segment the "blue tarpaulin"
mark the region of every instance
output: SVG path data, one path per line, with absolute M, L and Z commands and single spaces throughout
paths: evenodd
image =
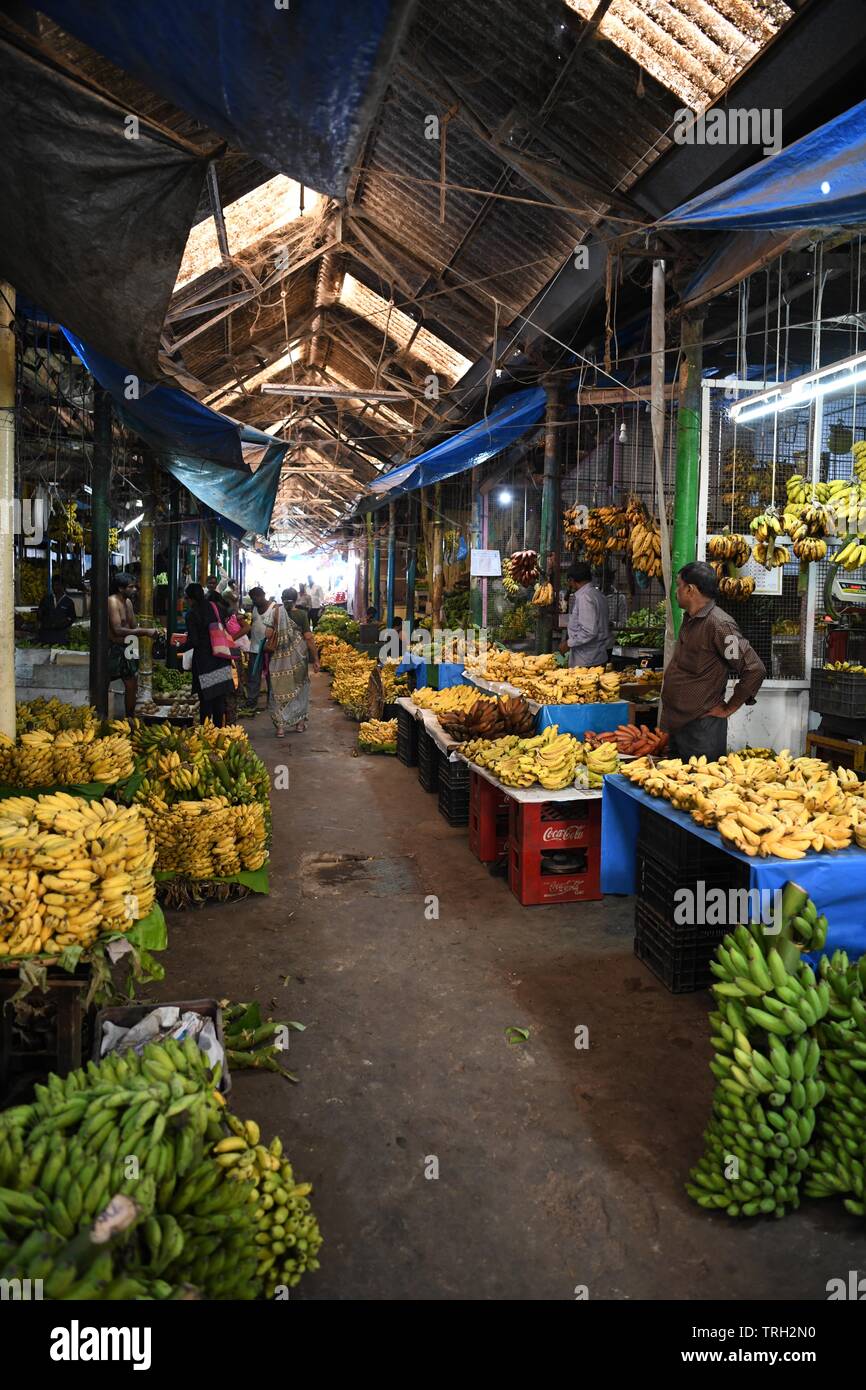
M 603 893 L 628 894 L 635 892 L 635 867 L 640 808 L 645 807 L 746 863 L 750 870 L 750 887 L 770 891 L 781 888 L 792 879 L 805 889 L 828 919 L 827 954 L 841 948 L 855 958 L 866 950 L 866 922 L 862 906 L 866 895 L 866 851 L 854 847 L 834 853 L 811 854 L 795 862 L 773 857 L 758 860 L 741 854 L 725 844 L 716 830 L 699 826 L 687 812 L 681 812 L 665 801 L 652 797 L 620 776 L 605 777 L 603 793 L 601 886 Z
M 866 222 L 866 100 L 775 154 L 678 207 L 660 219 L 658 225 L 703 227 L 711 229 L 760 228 L 769 229 L 850 226 Z
M 603 733 L 613 731 L 620 725 L 628 721 L 629 708 L 626 702 L 553 705 L 543 705 L 538 712 L 536 726 L 538 733 L 551 726 L 557 726 L 561 733 L 567 733 L 580 738 L 588 731 Z
M 63 332 L 75 352 L 100 385 L 111 394 L 115 405 L 127 424 L 157 451 L 169 447 L 228 468 L 246 469 L 241 446 L 242 425 L 208 408 L 180 389 L 145 382 L 87 345 L 65 327 Z
M 286 445 L 273 444 L 254 473 L 221 467 L 208 461 L 182 455 L 164 447 L 159 456 L 160 465 L 173 476 L 191 493 L 220 516 L 233 522 L 245 532 L 267 535 L 277 491 Z
M 543 386 L 515 392 L 501 402 L 490 415 L 450 438 L 383 475 L 370 484 L 370 492 L 375 494 L 405 493 L 446 479 L 486 461 L 514 443 L 541 419 L 545 410 L 546 395 Z
M 35 7 L 129 74 L 263 164 L 331 196 L 343 198 L 348 174 L 388 80 L 390 60 L 412 15 L 413 3 L 392 4 L 390 0 L 181 0 L 152 0 L 139 5 L 109 0 L 39 0 Z
M 173 475 L 192 495 L 245 531 L 267 535 L 287 445 L 210 409 L 179 389 L 144 382 L 92 349 L 64 327 L 63 331 L 71 346 L 98 383 L 111 394 L 119 419 L 154 449 L 160 466 Z M 255 474 L 251 471 L 243 456 L 243 443 L 266 448 Z

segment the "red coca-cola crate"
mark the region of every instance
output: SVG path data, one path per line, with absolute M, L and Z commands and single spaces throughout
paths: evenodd
M 596 900 L 601 899 L 600 876 L 601 849 L 599 844 L 594 845 L 586 844 L 568 848 L 568 856 L 574 860 L 574 868 L 564 870 L 560 860 L 565 857 L 565 851 L 526 849 L 511 840 L 509 844 L 509 886 L 523 906 Z
M 523 850 L 539 850 L 562 849 L 573 846 L 598 846 L 601 842 L 601 799 L 559 802 L 525 803 L 511 798 L 509 836 L 511 842 Z
M 511 798 L 473 770 L 470 774 L 469 813 L 469 841 L 471 850 L 482 863 L 490 863 L 498 859 L 507 846 L 509 833 L 509 809 Z

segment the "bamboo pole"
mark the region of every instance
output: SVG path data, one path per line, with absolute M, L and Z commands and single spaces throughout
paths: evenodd
M 430 577 L 431 601 L 434 628 L 443 626 L 444 573 L 443 566 L 442 483 L 438 481 L 434 487 L 433 519 L 432 524 L 432 572 Z
M 156 506 L 155 467 L 151 450 L 144 450 L 145 477 L 145 492 L 143 514 L 140 529 L 140 575 L 138 624 L 143 627 L 152 627 L 154 623 L 153 607 L 154 589 L 154 515 Z M 138 637 L 140 655 L 138 678 L 138 698 L 143 701 L 150 701 L 152 694 L 152 639 L 148 637 Z

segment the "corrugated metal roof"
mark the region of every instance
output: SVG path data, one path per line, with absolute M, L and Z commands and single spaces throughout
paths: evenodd
M 598 34 L 609 39 L 696 112 L 710 105 L 731 83 L 792 16 L 794 10 L 782 0 L 614 0 L 599 24 Z M 591 19 L 599 0 L 564 0 L 567 5 L 585 20 Z

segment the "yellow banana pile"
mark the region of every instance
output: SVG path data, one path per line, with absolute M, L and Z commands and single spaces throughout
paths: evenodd
M 28 702 L 17 702 L 16 707 L 16 728 L 18 735 L 35 730 L 45 730 L 53 734 L 64 730 L 98 728 L 100 724 L 100 718 L 93 706 L 75 706 L 65 703 L 53 696 L 50 700 L 40 697 Z
M 55 733 L 39 729 L 21 734 L 17 742 L 0 735 L 0 783 L 29 788 L 63 785 L 69 786 L 97 782 L 113 785 L 127 779 L 132 773 L 134 766 L 133 750 L 128 734 L 114 733 L 100 738 L 94 726 L 81 729 L 68 729 Z
M 58 955 L 68 946 L 90 946 L 102 933 L 127 931 L 135 921 L 148 915 L 154 903 L 154 849 L 145 818 L 137 808 L 120 806 L 110 801 L 89 801 L 60 792 L 35 798 L 17 796 L 0 802 L 0 956 L 9 958 L 40 953 Z
M 853 463 L 853 471 L 855 475 L 860 483 L 866 485 L 866 440 L 859 440 L 854 442 L 852 447 Z
M 809 851 L 831 851 L 845 848 L 855 839 L 860 847 L 866 847 L 866 797 L 856 772 L 840 767 L 835 770 L 819 759 L 803 757 L 793 759 L 786 749 L 774 757 L 748 757 L 733 752 L 710 764 L 705 758 L 657 760 L 654 764 L 643 758 L 623 768 L 623 775 L 649 793 L 667 799 L 680 810 L 688 811 L 699 824 L 716 828 L 725 841 L 749 856 L 776 856 L 791 860 L 803 858 Z
M 375 660 L 358 651 L 349 644 L 331 634 L 316 635 L 320 663 L 323 668 L 333 672 L 334 676 L 330 694 L 352 717 L 361 719 L 367 712 L 367 700 L 370 677 L 377 664 Z
M 504 682 L 519 685 L 519 678 L 526 678 L 557 668 L 556 656 L 552 653 L 537 655 L 509 651 L 511 650 L 489 650 L 483 655 L 465 664 L 468 673 L 490 681 Z
M 365 751 L 384 753 L 395 753 L 397 738 L 397 719 L 387 720 L 388 721 L 370 720 L 361 722 L 359 729 L 358 746 L 360 750 Z
M 557 666 L 555 656 L 551 653 L 535 656 L 507 651 L 491 651 L 477 661 L 466 663 L 467 673 L 485 680 L 508 683 L 518 689 L 523 696 L 543 704 L 607 703 L 620 700 L 621 672 L 607 671 L 603 666 L 566 668 Z
M 615 746 L 609 743 L 593 750 L 570 734 L 560 732 L 555 725 L 530 738 L 522 738 L 512 735 L 494 740 L 470 740 L 460 750 L 469 761 L 489 771 L 506 786 L 527 788 L 538 785 L 547 790 L 563 790 L 576 784 L 600 788 L 604 774 L 618 771 L 619 759 Z
M 156 847 L 156 866 L 159 872 L 174 873 L 190 879 L 216 879 L 229 877 L 243 870 L 256 870 L 267 860 L 267 834 L 264 809 L 260 802 L 231 806 L 227 797 L 217 796 L 196 800 L 177 801 L 169 805 L 152 795 L 142 810 Z
M 411 697 L 413 703 L 419 708 L 433 711 L 440 717 L 448 714 L 465 713 L 476 703 L 496 704 L 496 697 L 482 692 L 473 685 L 461 684 L 440 690 L 436 690 L 430 687 L 421 687 L 415 690 Z
M 847 662 L 837 662 L 825 663 L 823 669 L 827 671 L 860 675 L 866 675 L 866 667 L 856 664 L 854 664 Z

